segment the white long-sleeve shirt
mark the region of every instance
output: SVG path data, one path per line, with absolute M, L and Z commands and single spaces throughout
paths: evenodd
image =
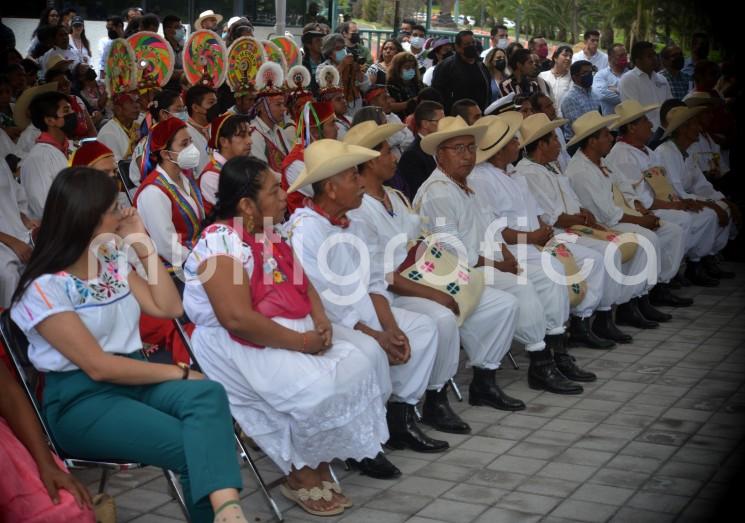
M 580 201 L 572 188 L 568 178 L 564 174 L 554 173 L 544 166 L 534 162 L 528 158 L 524 158 L 517 164 L 515 176 L 523 178 L 527 183 L 530 190 L 543 212 L 541 218 L 545 223 L 553 226 L 562 213 L 573 215 L 580 212 Z
M 619 82 L 620 97 L 622 101 L 631 100 L 637 100 L 641 105 L 656 104 L 661 104 L 665 101 L 673 97 L 668 81 L 661 74 L 654 72 L 650 75 L 645 73 L 636 67 L 622 76 Z M 646 113 L 652 123 L 654 129 L 658 128 L 660 124 L 659 108 Z
M 615 174 L 626 182 L 618 184 L 626 200 L 630 203 L 637 200 L 647 209 L 651 208 L 655 199 L 655 193 L 644 177 L 644 172 L 654 166 L 651 149 L 645 146 L 644 151 L 623 142 L 617 142 L 606 157 L 605 161 Z
M 538 219 L 543 212 L 530 191 L 524 178 L 511 176 L 495 166 L 487 162 L 483 162 L 475 167 L 468 179 L 470 187 L 475 191 L 477 201 L 482 210 L 488 214 L 490 219 L 506 218 L 507 222 L 506 226 L 514 230 L 529 232 L 536 230 L 541 226 Z
M 607 171 L 605 172 L 592 161 L 579 149 L 569 163 L 566 173 L 576 194 L 579 198 L 581 205 L 593 213 L 599 223 L 611 227 L 617 225 L 623 217 L 625 211 L 615 203 L 613 196 L 613 187 L 616 177 L 602 159 L 601 162 Z
M 689 155 L 685 158 L 673 140 L 668 140 L 656 148 L 653 154 L 657 163 L 665 167 L 667 177 L 679 197 L 700 200 L 720 200 L 724 198 L 723 194 L 715 190 L 702 173 L 693 157 Z
M 27 194 L 28 202 L 29 217 L 37 220 L 41 219 L 47 195 L 52 184 L 58 173 L 68 166 L 68 159 L 57 147 L 44 143 L 36 143 L 21 164 L 20 176 L 22 185 Z

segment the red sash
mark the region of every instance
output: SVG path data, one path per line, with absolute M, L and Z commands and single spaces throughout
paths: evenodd
M 304 161 L 304 147 L 302 143 L 297 143 L 283 161 L 281 167 L 281 186 L 283 190 L 287 192 L 290 185 L 287 178 L 287 170 L 292 163 L 296 161 Z M 304 206 L 305 195 L 304 195 L 298 191 L 295 191 L 287 194 L 287 212 L 290 216 L 296 209 Z
M 197 183 L 201 188 L 201 177 L 207 172 L 215 172 L 219 174 L 221 172 L 222 166 L 214 157 L 212 153 L 209 156 L 209 162 L 205 166 L 199 175 L 197 179 Z M 204 198 L 203 202 L 206 215 L 210 215 L 214 206 Z

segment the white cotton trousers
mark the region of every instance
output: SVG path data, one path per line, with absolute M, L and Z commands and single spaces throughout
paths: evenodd
M 410 359 L 406 364 L 389 366 L 390 380 L 392 387 L 391 401 L 415 405 L 424 394 L 434 368 L 436 358 L 438 354 L 438 329 L 434 320 L 424 315 L 394 306 L 390 308 L 399 327 L 408 338 L 411 349 Z M 339 326 L 335 328 L 340 338 L 348 341 L 366 353 L 381 353 L 387 359 L 384 351 L 373 338 L 359 331 Z M 369 327 L 376 330 L 383 330 L 376 319 Z
M 480 267 L 474 270 L 482 271 L 486 285 L 510 294 L 517 300 L 518 307 L 514 338 L 521 343 L 525 344 L 527 351 L 541 351 L 545 346 L 544 337 L 548 335 L 561 334 L 565 332 L 565 324 L 569 315 L 569 303 L 568 294 L 561 284 L 552 280 L 538 267 L 531 267 L 523 266 L 524 273 L 517 275 L 497 270 L 491 267 Z
M 11 303 L 12 296 L 18 285 L 24 266 L 15 253 L 11 248 L 0 242 L 0 307 L 5 308 L 9 308 Z
M 582 267 L 584 263 L 588 263 L 589 271 L 585 279 L 587 283 L 587 291 L 582 301 L 571 308 L 571 314 L 583 318 L 591 316 L 595 310 L 609 310 L 614 303 L 612 293 L 614 289 L 613 285 L 606 286 L 607 275 L 603 269 L 603 262 L 602 255 L 593 250 L 574 243 L 567 243 L 567 246 L 572 253 L 578 266 Z M 546 268 L 542 263 L 548 263 L 556 278 L 565 279 L 565 272 L 564 267 L 558 259 L 532 245 L 522 246 L 509 244 L 508 248 L 523 266 L 539 268 L 546 272 Z M 562 283 L 565 293 L 569 294 L 566 285 Z
M 197 326 L 191 338 L 197 361 L 209 378 L 222 384 L 227 392 L 231 412 L 242 428 L 286 475 L 293 468 L 317 468 L 320 463 L 336 459 L 375 457 L 388 437 L 385 404 L 390 388 L 387 360 L 383 352 L 368 355 L 340 337 L 334 325 L 333 347 L 318 356 L 277 348 L 254 348 L 235 342 L 221 326 Z M 312 318 L 307 316 L 302 319 L 273 318 L 278 324 L 302 333 L 313 328 Z
M 658 280 L 662 283 L 667 283 L 677 274 L 685 252 L 685 231 L 678 225 L 670 221 L 660 220 L 660 225 L 655 231 L 635 224 L 623 223 L 617 224 L 614 229 L 625 232 L 631 232 L 643 236 L 655 246 L 658 269 Z
M 655 215 L 663 220 L 677 224 L 684 232 L 687 231 L 684 249 L 687 256 L 694 262 L 698 262 L 701 258 L 710 254 L 717 238 L 718 227 L 716 213 L 710 209 L 706 209 L 701 212 L 694 212 L 670 209 L 659 209 L 653 211 Z

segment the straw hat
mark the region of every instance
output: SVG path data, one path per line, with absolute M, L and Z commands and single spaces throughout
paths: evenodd
M 229 31 L 233 24 L 241 20 L 244 17 L 236 16 L 232 16 L 228 21 L 226 25 L 226 27 Z
M 571 140 L 567 143 L 567 147 L 570 147 L 603 128 L 606 128 L 620 118 L 616 115 L 603 116 L 597 111 L 591 111 L 584 114 L 575 120 L 572 125 L 575 134 Z
M 32 122 L 28 113 L 29 106 L 32 100 L 38 95 L 57 90 L 57 82 L 51 82 L 49 83 L 25 89 L 18 98 L 13 109 L 13 119 L 20 128 L 25 128 Z
M 684 97 L 683 100 L 688 107 L 709 106 L 717 106 L 723 104 L 724 102 L 721 98 L 713 97 L 710 93 L 701 91 L 693 91 Z
M 469 126 L 461 116 L 445 117 L 439 121 L 437 131 L 426 136 L 421 141 L 421 147 L 424 152 L 431 155 L 435 153 L 440 144 L 447 140 L 461 136 L 473 136 L 477 143 L 486 132 L 486 127 L 482 126 Z
M 669 137 L 672 133 L 684 124 L 707 109 L 705 106 L 699 106 L 697 107 L 675 107 L 668 112 L 667 119 L 667 125 L 662 139 Z
M 552 132 L 569 121 L 565 119 L 557 119 L 552 121 L 543 113 L 537 113 L 525 118 L 522 123 L 520 130 L 521 138 L 520 147 L 522 148 L 535 141 Z
M 344 137 L 343 142 L 350 145 L 354 145 L 371 149 L 377 146 L 404 128 L 405 124 L 389 123 L 380 125 L 373 121 L 365 121 L 352 126 Z
M 44 68 L 45 72 L 55 70 L 67 71 L 73 63 L 73 61 L 66 58 L 63 54 L 59 53 L 55 53 L 50 55 L 47 60 Z
M 348 169 L 378 157 L 381 153 L 365 148 L 329 139 L 322 139 L 311 144 L 304 150 L 304 160 L 305 166 L 296 181 L 289 187 L 287 192 L 293 192 L 303 187 L 332 177 Z
M 211 18 L 215 18 L 217 23 L 221 22 L 223 20 L 223 16 L 219 14 L 215 14 L 213 10 L 207 10 L 202 12 L 194 23 L 194 27 L 198 30 L 202 30 L 202 22 L 206 19 Z
M 495 155 L 507 144 L 513 139 L 519 130 L 524 118 L 521 113 L 516 111 L 509 111 L 497 116 L 492 115 L 483 117 L 474 124 L 476 126 L 486 126 L 488 129 L 480 141 L 476 154 L 476 163 L 482 163 Z
M 615 130 L 640 118 L 647 113 L 660 107 L 659 104 L 653 104 L 642 106 L 637 100 L 628 100 L 618 104 L 615 108 L 615 112 L 619 119 L 611 125 L 610 129 Z

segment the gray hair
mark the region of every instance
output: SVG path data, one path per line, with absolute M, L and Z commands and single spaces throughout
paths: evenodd
M 325 36 L 322 41 L 322 55 L 327 58 L 334 52 L 338 43 L 345 45 L 345 41 L 343 36 L 338 33 L 332 33 Z

